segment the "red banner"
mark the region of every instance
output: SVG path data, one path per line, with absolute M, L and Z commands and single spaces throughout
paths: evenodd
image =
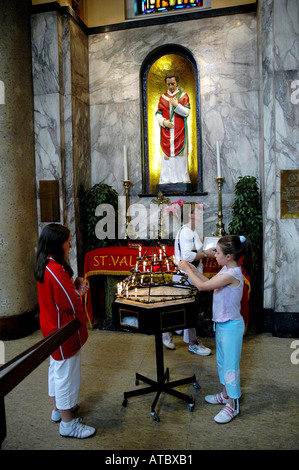
M 125 247 L 116 247 L 100 248 L 87 253 L 85 257 L 84 266 L 84 277 L 87 278 L 92 275 L 104 274 L 115 275 L 124 275 L 129 274 L 131 270 L 135 267 L 139 257 L 144 255 L 148 250 L 148 255 L 152 255 L 153 247 L 143 246 L 142 245 L 139 253 L 139 248 L 137 249 Z M 174 253 L 174 247 L 165 247 L 166 256 L 172 257 Z

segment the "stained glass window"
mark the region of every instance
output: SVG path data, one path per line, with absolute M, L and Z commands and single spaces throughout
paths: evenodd
M 163 12 L 173 10 L 178 10 L 186 8 L 199 7 L 203 7 L 203 0 L 144 0 L 136 0 L 138 14 L 154 13 L 159 12 Z

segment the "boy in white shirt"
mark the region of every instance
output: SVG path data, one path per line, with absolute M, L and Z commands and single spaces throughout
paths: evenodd
M 196 224 L 200 222 L 202 216 L 201 211 L 197 209 L 197 205 L 194 201 L 190 203 L 185 203 L 182 207 L 186 204 L 190 205 L 189 219 L 188 222 L 181 227 L 176 236 L 175 243 L 175 257 L 177 261 L 184 260 L 194 264 L 201 273 L 202 271 L 202 259 L 206 257 L 214 258 L 215 254 L 214 250 L 202 251 L 202 243 L 196 230 Z M 194 328 L 184 330 L 184 340 L 189 346 L 189 352 L 200 355 L 211 355 L 211 350 L 203 345 L 198 339 Z M 175 349 L 175 345 L 172 341 L 172 334 L 168 332 L 163 334 L 163 344 L 169 349 Z

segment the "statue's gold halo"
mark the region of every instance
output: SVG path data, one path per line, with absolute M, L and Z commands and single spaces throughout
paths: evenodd
M 160 146 L 160 127 L 155 117 L 155 114 L 160 96 L 168 90 L 165 81 L 165 77 L 170 71 L 175 73 L 179 79 L 178 87 L 186 92 L 189 96 L 191 109 L 190 114 L 187 120 L 188 128 L 188 166 L 190 178 L 192 183 L 197 184 L 197 144 L 196 121 L 196 97 L 195 72 L 191 63 L 184 56 L 177 54 L 168 54 L 161 57 L 154 62 L 148 71 L 147 84 L 147 102 L 148 124 L 148 146 L 149 176 L 150 192 L 156 192 L 156 186 L 159 182 L 162 154 Z

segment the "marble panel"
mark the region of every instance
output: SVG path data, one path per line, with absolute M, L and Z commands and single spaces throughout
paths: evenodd
M 258 135 L 259 127 L 258 104 L 258 92 L 253 91 L 246 93 L 235 93 L 227 94 L 223 93 L 216 95 L 207 95 L 201 99 L 202 121 L 203 149 L 203 161 L 204 191 L 215 192 L 216 164 L 216 142 L 219 141 L 221 160 L 221 172 L 225 179 L 225 184 L 224 191 L 232 190 L 239 176 L 251 175 L 258 178 L 259 174 L 259 146 Z
M 141 164 L 139 71 L 142 64 L 148 54 L 161 45 L 177 43 L 189 49 L 197 61 L 199 69 L 203 139 L 202 144 L 203 151 L 204 191 L 208 191 L 209 196 L 195 199 L 204 201 L 206 208 L 205 217 L 208 233 L 215 230 L 218 205 L 218 191 L 215 179 L 216 140 L 220 140 L 223 163 L 223 169 L 226 179 L 223 197 L 224 212 L 227 220 L 231 215 L 230 208 L 234 185 L 238 176 L 249 174 L 257 176 L 259 167 L 258 89 L 256 18 L 254 14 L 205 19 L 125 31 L 118 31 L 89 36 L 90 72 L 91 137 L 92 184 L 103 181 L 113 186 L 120 194 L 124 194 L 122 183 L 123 168 L 116 161 L 122 162 L 123 144 L 128 146 L 130 165 L 130 178 L 133 183 L 130 193 L 132 201 L 136 201 L 136 196 L 141 190 L 142 183 Z M 143 197 L 142 204 L 148 205 Z
M 70 30 L 70 39 L 71 37 L 70 46 L 71 68 L 71 88 L 72 94 L 86 104 L 89 104 L 89 68 L 88 39 L 86 35 L 75 21 L 70 20 L 69 26 Z
M 275 70 L 294 70 L 299 68 L 299 36 L 298 32 L 299 16 L 299 1 L 281 0 L 279 1 L 275 1 L 274 6 L 275 12 L 274 17 L 273 32 L 275 60 L 274 63 Z
M 34 94 L 37 95 L 49 93 L 58 93 L 60 86 L 60 73 L 59 66 L 60 62 L 59 55 L 59 46 L 60 38 L 58 24 L 57 12 L 47 12 L 43 14 L 36 14 L 31 16 L 32 68 Z
M 33 135 L 33 108 L 31 62 L 29 12 L 30 7 L 28 2 L 18 2 L 14 0 L 3 0 L 1 3 L 0 80 L 3 86 L 0 102 L 0 261 L 0 299 L 1 335 L 5 335 L 7 326 L 15 322 L 7 321 L 2 317 L 19 316 L 34 309 L 37 304 L 36 284 L 34 278 L 35 248 L 37 240 L 36 204 L 35 195 L 34 158 Z
M 280 219 L 280 205 L 281 201 L 280 188 L 280 171 L 286 169 L 299 169 L 299 104 L 290 98 L 293 92 L 291 85 L 297 79 L 299 84 L 299 70 L 286 71 L 282 70 L 275 73 L 275 116 L 276 144 L 275 148 L 276 152 L 276 183 L 277 205 L 277 225 L 276 248 L 277 252 L 276 269 L 276 293 L 275 310 L 279 312 L 293 312 L 298 311 L 299 301 L 298 293 L 299 291 L 299 271 L 298 256 L 294 256 L 298 251 L 299 229 L 299 219 Z
M 37 180 L 44 179 L 55 179 L 59 180 L 61 177 L 61 139 L 60 116 L 60 94 L 47 94 L 45 95 L 36 95 L 34 98 L 34 123 L 35 145 L 36 171 Z

